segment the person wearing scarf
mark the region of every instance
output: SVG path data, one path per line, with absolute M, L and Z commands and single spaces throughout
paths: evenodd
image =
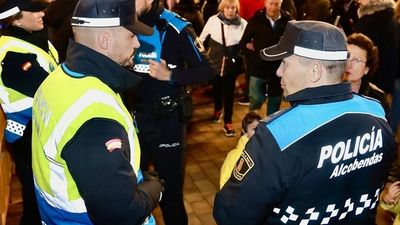
M 235 136 L 235 130 L 232 123 L 234 90 L 235 88 L 235 82 L 238 75 L 244 72 L 243 59 L 240 53 L 240 49 L 239 42 L 247 25 L 247 21 L 240 17 L 238 13 L 240 8 L 238 0 L 222 0 L 219 4 L 218 8 L 219 12 L 208 20 L 200 36 L 200 40 L 204 43 L 209 36 L 208 49 L 211 64 L 217 73 L 218 74 L 213 81 L 213 89 L 214 113 L 211 119 L 212 122 L 219 122 L 223 115 L 224 124 L 223 128 L 226 136 L 231 137 Z

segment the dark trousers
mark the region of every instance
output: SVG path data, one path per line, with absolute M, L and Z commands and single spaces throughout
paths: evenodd
M 244 75 L 245 75 L 245 84 L 244 84 L 245 86 L 243 95 L 248 98 L 249 94 L 249 87 L 250 77 L 249 73 L 246 72 Z
M 246 70 L 245 73 L 245 82 L 244 97 L 249 97 L 249 92 L 250 76 L 255 73 L 255 65 L 254 67 L 255 62 L 251 60 L 247 54 L 253 54 L 248 52 L 250 51 L 247 49 L 244 51 L 245 53 L 244 61 Z
M 253 76 L 250 79 L 250 83 L 249 87 L 250 87 L 249 95 L 250 101 L 249 110 L 251 111 L 255 110 L 259 110 L 266 99 L 266 94 L 268 95 L 267 112 L 267 116 L 279 110 L 281 102 L 282 94 L 282 90 L 280 86 L 280 81 L 277 76 L 272 79 L 264 79 Z
M 165 189 L 160 205 L 164 221 L 166 225 L 187 225 L 188 221 L 187 214 L 184 206 L 183 193 L 185 144 L 186 125 L 179 122 L 177 110 L 170 115 L 165 115 L 166 118 L 160 118 L 156 119 L 151 112 L 143 113 L 136 113 L 135 116 L 139 131 L 139 137 L 141 149 L 141 170 L 146 171 L 151 163 L 154 165 L 154 169 L 158 172 L 160 178 L 165 180 Z
M 213 81 L 213 90 L 214 110 L 216 111 L 220 111 L 224 108 L 224 123 L 232 123 L 233 107 L 234 91 L 235 87 L 235 83 L 237 76 L 237 74 L 231 74 L 227 73 L 222 77 L 218 75 L 217 74 Z
M 12 145 L 12 149 L 11 154 L 13 158 L 15 164 L 16 170 L 17 175 L 21 183 L 22 188 L 23 210 L 20 225 L 41 225 L 41 221 L 37 204 L 34 188 L 33 173 L 31 163 L 32 165 L 31 132 L 31 128 L 30 123 L 24 133 L 25 135 L 14 143 Z

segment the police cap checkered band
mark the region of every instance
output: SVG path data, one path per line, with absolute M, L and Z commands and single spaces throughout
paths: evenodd
M 278 44 L 264 49 L 260 51 L 261 58 L 267 61 L 272 61 L 282 59 L 294 54 L 300 56 L 313 59 L 333 61 L 337 61 L 346 60 L 348 56 L 346 42 L 346 38 L 343 32 L 335 26 L 324 22 L 303 20 L 305 21 L 289 21 L 283 34 Z
M 135 10 L 135 0 L 80 0 L 77 4 L 74 11 L 71 22 L 72 26 L 89 27 L 113 27 L 122 26 L 136 34 L 151 35 L 153 31 L 150 27 L 138 21 L 137 16 Z
M 5 0 L 0 3 L 0 19 L 5 19 L 18 13 L 22 11 L 24 11 L 35 12 L 44 10 L 47 6 L 49 2 L 37 0 Z

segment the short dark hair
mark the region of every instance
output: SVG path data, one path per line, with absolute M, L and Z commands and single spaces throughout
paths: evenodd
M 366 51 L 367 53 L 367 57 L 366 66 L 370 69 L 365 77 L 368 79 L 369 82 L 374 75 L 379 65 L 379 62 L 378 49 L 370 38 L 363 34 L 359 33 L 353 33 L 347 37 L 347 43 L 350 44 L 354 45 Z
M 253 111 L 248 113 L 247 113 L 243 119 L 242 122 L 242 128 L 244 132 L 247 132 L 247 128 L 249 124 L 250 124 L 254 121 L 256 120 L 258 121 L 262 119 L 260 115 Z

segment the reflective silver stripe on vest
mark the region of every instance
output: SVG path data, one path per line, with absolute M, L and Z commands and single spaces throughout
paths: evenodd
M 72 201 L 68 200 L 67 185 L 67 180 L 65 176 L 64 169 L 60 164 L 56 163 L 54 159 L 57 154 L 57 145 L 70 125 L 80 114 L 84 109 L 93 104 L 98 103 L 102 103 L 112 107 L 122 115 L 123 115 L 127 124 L 132 124 L 128 131 L 128 134 L 131 152 L 131 164 L 135 169 L 134 162 L 135 153 L 134 137 L 133 135 L 134 129 L 132 120 L 125 113 L 113 96 L 96 89 L 88 90 L 88 91 L 70 106 L 66 112 L 62 116 L 54 128 L 52 133 L 44 147 L 44 151 L 49 161 L 50 159 L 50 182 L 51 188 L 56 198 L 46 195 L 46 200 L 51 201 L 50 205 L 60 208 L 69 212 L 77 213 L 86 212 L 86 208 L 82 199 Z M 136 175 L 137 171 L 135 171 Z
M 5 103 L 1 105 L 5 113 L 13 113 L 18 112 L 31 108 L 33 103 L 33 98 L 29 97 L 27 97 L 11 103 Z M 8 97 L 7 100 L 8 102 Z M 3 102 L 5 102 L 4 100 Z
M 7 125 L 5 129 L 12 133 L 13 133 L 19 136 L 23 136 L 23 133 L 26 127 L 26 126 L 22 124 L 12 120 L 8 120 L 6 121 Z
M 9 103 L 9 97 L 8 99 L 9 93 L 2 84 L 1 86 L 0 84 L 0 97 L 1 101 L 5 103 Z

